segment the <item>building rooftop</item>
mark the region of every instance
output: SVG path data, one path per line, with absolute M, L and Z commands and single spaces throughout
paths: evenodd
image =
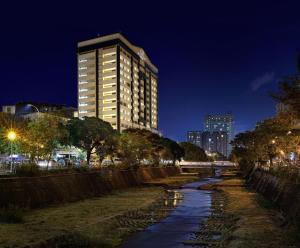
M 108 41 L 115 40 L 119 40 L 121 41 L 131 49 L 139 56 L 141 60 L 145 61 L 151 68 L 155 73 L 158 73 L 158 69 L 157 68 L 151 61 L 143 49 L 139 47 L 134 45 L 130 42 L 120 33 L 115 33 L 113 34 L 107 35 L 91 39 L 79 42 L 78 43 L 78 48 L 84 47 L 101 43 Z

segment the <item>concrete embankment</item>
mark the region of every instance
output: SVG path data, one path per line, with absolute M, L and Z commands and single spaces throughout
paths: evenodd
M 275 205 L 281 209 L 285 215 L 288 221 L 299 225 L 300 221 L 300 176 L 292 176 L 284 178 L 277 177 L 259 169 L 255 169 L 249 176 L 247 183 L 252 187 Z
M 122 189 L 135 186 L 138 186 L 145 182 L 157 179 L 178 175 L 180 171 L 178 167 L 154 168 L 140 168 L 137 170 L 104 170 L 81 173 L 63 174 L 35 177 L 4 178 L 0 179 L 0 207 L 5 207 L 11 205 L 28 208 L 37 208 L 49 205 L 56 204 L 67 203 L 99 196 L 106 194 L 116 189 Z

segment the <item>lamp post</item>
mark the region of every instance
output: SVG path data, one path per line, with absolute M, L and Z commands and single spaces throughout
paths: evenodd
M 10 130 L 7 135 L 7 137 L 10 142 L 10 159 L 11 157 L 10 162 L 10 171 L 12 174 L 13 170 L 13 160 L 12 155 L 13 151 L 12 153 L 13 147 L 13 142 L 16 140 L 17 136 L 16 132 L 12 130 Z

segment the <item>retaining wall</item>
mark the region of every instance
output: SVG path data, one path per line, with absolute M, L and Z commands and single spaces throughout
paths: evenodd
M 91 172 L 41 176 L 42 177 L 4 178 L 0 179 L 0 207 L 11 205 L 28 208 L 36 208 L 46 206 L 52 204 L 57 204 L 66 203 L 103 195 L 115 189 L 120 189 L 142 185 L 142 183 L 150 180 L 172 176 L 179 174 L 180 170 L 176 167 L 167 167 L 165 168 L 140 168 L 137 170 L 104 170 Z
M 289 221 L 300 223 L 300 183 L 295 180 L 287 179 L 281 179 L 268 173 L 258 169 L 257 169 L 251 173 L 248 180 L 249 184 L 258 192 L 275 204 L 283 211 L 288 218 Z

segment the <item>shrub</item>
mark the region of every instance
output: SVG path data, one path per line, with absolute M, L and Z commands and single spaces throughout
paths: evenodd
M 27 164 L 23 164 L 18 167 L 17 167 L 16 171 L 16 175 L 19 176 L 29 177 L 36 176 L 40 176 L 42 174 L 39 168 L 36 164 L 29 163 Z
M 73 170 L 76 172 L 87 172 L 91 170 L 88 166 L 80 166 L 78 167 L 73 167 Z
M 19 223 L 23 222 L 24 210 L 18 207 L 13 205 L 9 205 L 9 206 L 5 208 L 1 208 L 0 211 L 0 222 L 7 223 Z

